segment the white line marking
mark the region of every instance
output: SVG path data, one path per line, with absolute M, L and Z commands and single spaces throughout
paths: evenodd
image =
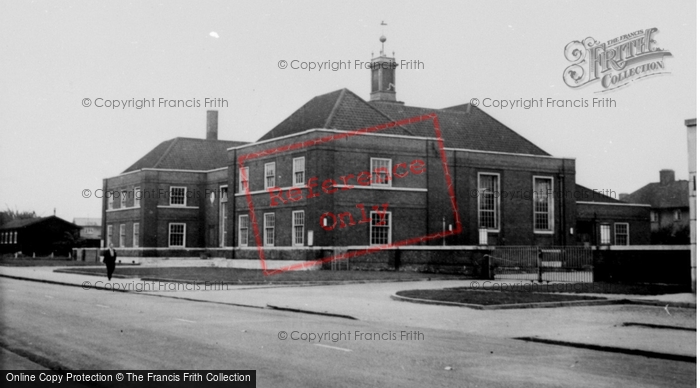
M 195 323 L 197 322 L 189 320 L 177 318 L 175 319 L 177 320 L 190 323 Z
M 352 350 L 343 348 L 326 345 L 320 344 L 313 344 L 316 346 L 328 348 L 338 350 L 349 352 L 353 351 Z
M 109 306 L 102 305 L 98 304 L 96 304 L 96 306 L 104 308 L 109 308 Z

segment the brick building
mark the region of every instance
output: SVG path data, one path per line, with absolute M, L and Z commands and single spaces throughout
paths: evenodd
M 198 249 L 226 257 L 255 257 L 258 244 L 275 257 L 294 255 L 306 259 L 315 257 L 314 249 L 381 245 L 460 228 L 462 232 L 444 239 L 425 239 L 415 244 L 440 245 L 576 245 L 577 203 L 574 159 L 552 156 L 475 106 L 467 104 L 441 109 L 413 107 L 396 100 L 395 60 L 382 52 L 372 60 L 370 98 L 367 102 L 346 88 L 313 98 L 254 143 L 220 141 L 214 135 L 216 112 L 208 112 L 208 140 L 175 138 L 161 144 L 121 174 L 104 180 L 104 191 L 120 193 L 104 200 L 104 238 L 136 255 L 192 256 Z M 439 121 L 442 143 L 438 140 L 432 119 L 394 125 L 375 132 L 349 135 L 352 131 L 434 113 Z M 453 210 L 448 185 L 453 189 L 458 220 Z M 338 140 L 319 142 L 315 140 L 334 135 Z M 240 158 L 253 153 L 257 157 L 241 162 Z

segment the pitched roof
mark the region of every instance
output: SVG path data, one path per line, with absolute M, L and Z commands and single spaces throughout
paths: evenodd
M 81 227 L 72 223 L 55 216 L 49 216 L 47 217 L 36 218 L 28 219 L 18 219 L 12 220 L 0 226 L 1 230 L 13 229 L 17 229 L 22 228 L 54 219 L 58 221 L 63 223 L 68 224 L 76 229 L 81 229 Z
M 608 203 L 612 203 L 625 204 L 621 201 L 603 194 L 602 193 L 577 184 L 576 183 L 576 188 L 575 197 L 576 201 Z
M 341 89 L 312 99 L 258 140 L 260 141 L 288 135 L 314 128 L 322 128 L 342 130 L 353 130 L 435 112 L 439 119 L 442 133 L 446 147 L 548 156 L 549 154 L 478 108 L 468 104 L 442 109 L 434 109 L 406 106 L 402 103 L 378 101 L 366 102 L 348 89 Z M 424 121 L 402 127 L 396 127 L 381 131 L 384 133 L 411 136 L 436 137 L 432 122 Z
M 442 109 L 433 109 L 407 106 L 389 102 L 375 101 L 370 103 L 395 120 L 431 113 L 436 113 L 438 117 L 445 147 L 477 150 L 549 156 L 549 154 L 528 140 L 489 115 L 479 108 L 468 104 Z M 424 121 L 409 125 L 410 130 L 418 136 L 435 137 L 435 132 L 432 122 Z
M 661 184 L 660 182 L 650 183 L 630 194 L 626 202 L 650 204 L 652 208 L 678 208 L 689 207 L 689 182 L 686 180 L 677 180 L 666 184 Z
M 261 141 L 284 136 L 312 129 L 323 128 L 350 131 L 385 123 L 394 120 L 375 108 L 347 89 L 341 89 L 336 91 L 315 97 L 308 102 L 259 139 Z M 406 135 L 411 135 L 411 133 L 400 127 L 385 129 L 382 133 Z
M 192 170 L 210 170 L 227 166 L 227 148 L 234 147 L 246 144 L 248 142 L 199 139 L 178 137 L 173 139 L 165 141 L 160 144 L 124 171 L 124 173 L 139 170 L 145 168 L 173 169 Z

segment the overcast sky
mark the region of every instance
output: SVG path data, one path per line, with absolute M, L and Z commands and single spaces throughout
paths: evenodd
M 697 13 L 695 1 L 430 1 L 398 2 L 358 1 L 189 1 L 87 2 L 61 1 L 4 1 L 0 6 L 0 205 L 49 216 L 55 207 L 58 217 L 100 217 L 101 200 L 82 197 L 81 191 L 101 188 L 103 178 L 116 176 L 161 142 L 176 137 L 205 137 L 205 98 L 227 99 L 228 107 L 219 108 L 219 139 L 254 141 L 314 96 L 346 87 L 367 100 L 370 92 L 370 70 L 309 71 L 278 68 L 279 61 L 367 61 L 380 50 L 379 35 L 386 34 L 386 52 L 395 52 L 396 60 L 419 60 L 424 64 L 421 70 L 397 69 L 396 96 L 407 105 L 440 108 L 466 103 L 473 99 L 570 99 L 613 98 L 615 108 L 482 109 L 552 155 L 576 158 L 577 182 L 594 189 L 631 192 L 658 178 L 659 169 L 675 169 L 677 179 L 688 179 L 685 119 L 696 117 Z M 569 63 L 563 55 L 567 43 L 591 37 L 603 42 L 625 34 L 657 27 L 656 45 L 673 53 L 664 59 L 666 75 L 649 77 L 612 92 L 598 93 L 600 86 L 572 89 L 563 83 L 562 74 Z M 83 99 L 165 99 L 198 100 L 201 107 L 116 109 L 82 106 Z

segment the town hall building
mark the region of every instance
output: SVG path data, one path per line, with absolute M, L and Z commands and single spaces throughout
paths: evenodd
M 596 228 L 595 220 L 604 218 L 607 209 L 619 209 L 609 215 L 629 228 L 615 228 L 612 233 L 626 234 L 625 238 L 610 237 L 608 244 L 645 244 L 648 236 L 629 232 L 638 223 L 648 223 L 647 208 L 627 219 L 634 204 L 623 204 L 575 184 L 575 159 L 552 156 L 476 106 L 466 104 L 440 109 L 409 106 L 397 99 L 396 61 L 382 51 L 372 60 L 370 97 L 368 102 L 346 88 L 315 97 L 253 143 L 218 140 L 217 111 L 207 111 L 207 139 L 178 138 L 166 140 L 119 175 L 104 180 L 103 190 L 117 194 L 103 200 L 103 227 L 105 242 L 126 250 L 130 256 L 191 256 L 187 250 L 206 250 L 207 254 L 220 257 L 254 257 L 258 247 L 279 258 L 318 248 L 385 246 L 389 244 L 474 246 L 517 245 L 557 246 L 583 244 L 577 229 L 578 206 L 593 206 L 586 228 Z M 446 231 L 454 231 L 444 238 L 434 237 Z

